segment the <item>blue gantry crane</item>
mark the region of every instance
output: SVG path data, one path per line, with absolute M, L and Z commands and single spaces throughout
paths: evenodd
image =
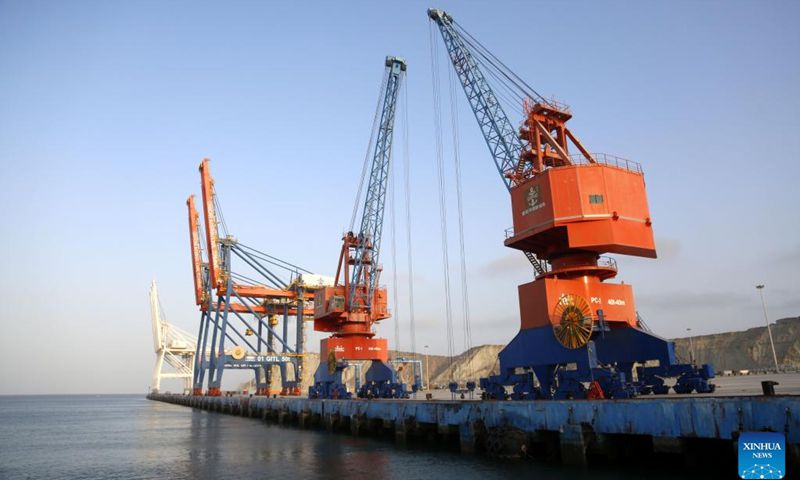
M 243 244 L 230 235 L 220 236 L 216 196 L 208 159 L 200 164 L 201 184 L 207 263 L 202 257 L 200 216 L 197 211 L 193 194 L 187 200 L 191 252 L 196 303 L 201 311 L 193 380 L 193 395 L 202 395 L 207 374 L 207 396 L 220 396 L 223 374 L 226 369 L 252 370 L 255 375 L 256 395 L 300 395 L 303 378 L 304 336 L 304 320 L 314 314 L 311 304 L 314 298 L 313 289 L 326 282 L 324 277 Z M 276 365 L 280 373 L 280 388 L 274 388 L 273 369 Z M 294 339 L 290 334 L 290 323 L 294 323 Z M 238 269 L 234 269 L 234 260 L 240 261 Z

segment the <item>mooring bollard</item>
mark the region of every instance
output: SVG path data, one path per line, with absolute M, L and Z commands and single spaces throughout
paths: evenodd
M 775 396 L 775 386 L 780 384 L 778 382 L 770 380 L 766 380 L 761 382 L 762 390 L 764 396 Z

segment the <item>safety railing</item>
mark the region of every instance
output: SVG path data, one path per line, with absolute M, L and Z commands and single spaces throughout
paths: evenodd
M 592 153 L 590 154 L 596 163 L 623 169 L 639 174 L 643 174 L 643 170 L 640 163 L 613 155 L 602 153 Z M 574 154 L 570 156 L 571 162 L 576 165 L 589 165 L 591 164 L 582 154 Z
M 607 256 L 600 256 L 597 261 L 597 265 L 603 267 L 611 269 L 618 272 L 617 263 L 615 259 Z

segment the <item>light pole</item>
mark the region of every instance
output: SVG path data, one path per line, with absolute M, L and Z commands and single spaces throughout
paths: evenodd
M 779 368 L 772 334 L 771 333 L 771 329 L 768 318 L 766 305 L 765 300 L 763 293 L 764 286 L 764 284 L 756 285 L 756 288 L 759 292 L 762 304 L 763 311 L 765 320 L 767 327 L 770 342 L 772 351 L 776 374 L 779 372 Z
M 428 345 L 424 345 L 425 353 L 425 364 L 426 380 L 427 390 L 431 390 L 430 383 L 429 359 L 429 347 Z
M 691 333 L 688 333 L 689 337 L 689 348 L 690 360 L 690 364 L 694 365 L 695 363 L 694 353 L 693 348 L 693 341 L 691 335 Z M 686 332 L 691 332 L 691 328 L 686 328 Z

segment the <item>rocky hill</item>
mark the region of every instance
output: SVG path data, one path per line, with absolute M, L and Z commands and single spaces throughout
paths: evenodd
M 766 327 L 756 327 L 744 331 L 732 332 L 691 337 L 691 342 L 697 363 L 712 363 L 716 371 L 731 370 L 769 368 L 773 363 L 772 354 Z M 482 345 L 471 349 L 454 357 L 452 361 L 452 378 L 461 383 L 470 380 L 475 380 L 498 372 L 497 354 L 504 347 L 500 345 Z M 800 317 L 780 319 L 771 327 L 778 361 L 781 365 L 800 368 Z M 451 378 L 449 357 L 440 355 L 431 355 L 427 356 L 423 353 L 391 352 L 390 358 L 402 357 L 419 359 L 423 366 L 423 383 L 428 383 L 424 366 L 430 365 L 430 383 L 435 387 L 446 388 Z M 319 361 L 318 355 L 310 352 L 306 358 L 304 393 L 312 380 Z M 675 340 L 677 354 L 680 359 L 689 362 L 689 337 Z M 413 382 L 412 367 L 405 366 L 400 369 L 401 380 L 409 385 Z M 346 377 L 348 381 L 352 381 L 352 369 L 349 369 Z M 243 389 L 253 389 L 252 385 L 242 385 Z
M 697 363 L 712 363 L 716 371 L 729 370 L 771 368 L 774 364 L 767 328 L 763 326 L 741 331 L 691 337 L 691 342 L 694 352 L 694 357 Z M 800 317 L 782 318 L 771 326 L 778 364 L 795 368 L 800 367 Z M 685 361 L 690 358 L 689 352 L 690 342 L 689 338 L 676 339 L 676 354 Z

